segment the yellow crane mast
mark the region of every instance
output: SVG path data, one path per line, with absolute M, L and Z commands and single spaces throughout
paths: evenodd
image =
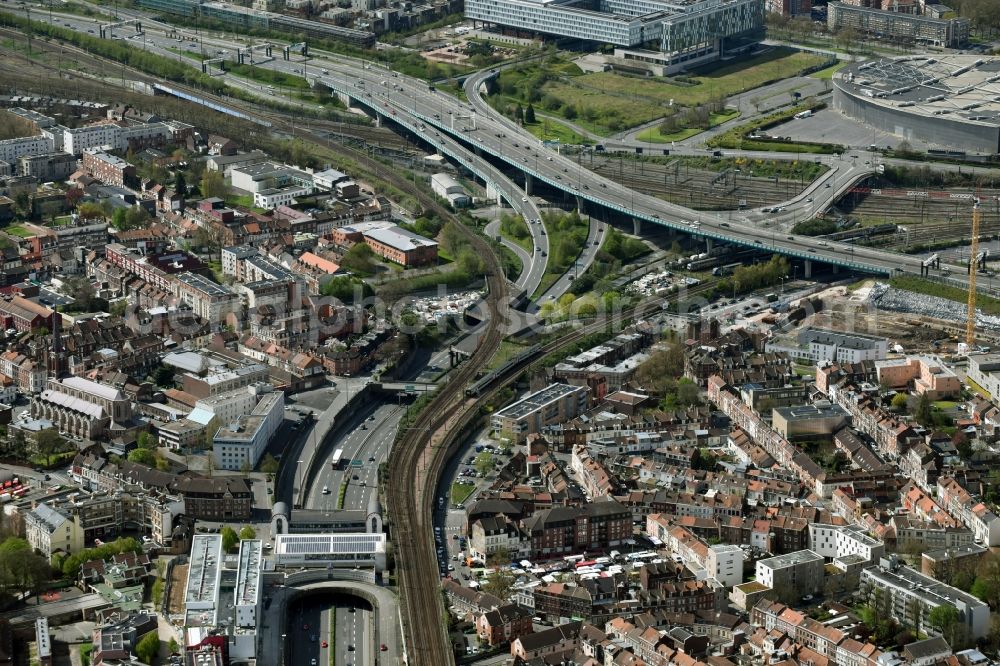
M 974 200 L 974 206 L 972 220 L 972 235 L 970 248 L 969 263 L 968 286 L 967 315 L 965 342 L 969 350 L 973 350 L 975 331 L 975 315 L 977 294 L 976 287 L 976 280 L 978 269 L 979 238 L 980 218 L 979 199 L 977 196 Z

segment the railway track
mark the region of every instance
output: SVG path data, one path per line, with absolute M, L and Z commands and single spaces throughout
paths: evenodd
M 609 162 L 602 165 L 594 165 L 593 171 L 628 188 L 697 209 L 737 209 L 741 200 L 745 201 L 745 205 L 751 208 L 787 200 L 797 195 L 803 190 L 803 186 L 791 181 L 785 181 L 776 186 L 771 180 L 755 179 L 748 182 L 741 177 L 737 182 L 715 183 L 712 172 L 694 172 L 689 175 L 682 171 L 683 176 L 675 181 L 672 173 L 648 168 L 642 173 L 628 171 L 622 172 L 613 164 Z
M 479 399 L 465 399 L 462 392 L 497 351 L 503 336 L 501 324 L 505 321 L 508 300 L 507 285 L 497 259 L 485 241 L 463 225 L 457 223 L 448 211 L 414 183 L 389 170 L 382 169 L 386 179 L 402 191 L 415 197 L 426 208 L 457 225 L 472 246 L 486 259 L 487 307 L 489 318 L 478 348 L 470 359 L 455 370 L 456 374 L 421 412 L 396 445 L 389 465 L 386 493 L 400 585 L 401 618 L 409 665 L 442 666 L 454 661 L 445 626 L 440 620 L 443 611 L 430 521 L 434 491 L 457 435 L 478 416 Z M 171 84 L 194 94 L 270 120 L 275 130 L 288 131 L 293 128 L 320 145 L 347 153 L 363 167 L 374 171 L 383 165 L 363 152 L 343 145 L 328 138 L 329 129 L 319 129 L 325 121 L 307 122 L 275 110 L 263 110 L 248 102 L 210 95 L 200 90 Z M 605 320 L 586 325 L 542 346 L 539 353 L 543 357 L 574 343 L 608 325 Z M 490 389 L 490 395 L 509 384 L 534 361 L 528 360 L 511 369 Z M 650 314 L 663 304 L 655 299 L 622 315 L 622 321 Z M 101 64 L 109 62 L 76 47 L 63 45 L 61 50 Z M 358 130 L 370 136 L 372 128 L 343 124 L 335 129 L 345 135 Z M 135 79 L 152 82 L 155 78 L 123 67 Z M 706 290 L 711 285 L 701 285 L 688 293 L 692 296 Z M 45 64 L 31 61 L 37 67 Z
M 477 397 L 461 399 L 461 392 L 475 377 L 481 363 L 469 362 L 460 366 L 461 373 L 444 386 L 450 392 L 447 398 L 439 394 L 433 403 L 424 408 L 410 432 L 430 434 L 415 434 L 404 449 L 405 459 L 397 458 L 395 466 L 390 469 L 389 494 L 397 501 L 413 495 L 418 500 L 412 505 L 420 511 L 405 526 L 406 533 L 401 533 L 402 525 L 397 525 L 393 541 L 398 549 L 413 548 L 417 551 L 404 563 L 400 574 L 407 615 L 404 619 L 404 634 L 407 638 L 409 666 L 442 666 L 453 662 L 453 654 L 443 630 L 421 634 L 419 641 L 414 641 L 413 628 L 437 621 L 442 610 L 431 523 L 434 495 L 444 468 L 461 441 L 458 437 L 480 416 L 480 404 L 511 384 L 529 367 L 549 354 L 560 351 L 590 335 L 660 311 L 667 299 L 657 298 L 630 309 L 611 321 L 601 318 L 540 346 L 537 353 L 510 367 Z M 714 283 L 706 282 L 688 291 L 686 297 L 696 297 L 714 288 Z M 423 481 L 406 476 L 400 478 L 392 474 L 394 470 L 404 474 L 422 468 L 426 470 Z M 443 652 L 439 651 L 425 639 L 436 638 L 440 632 L 443 638 Z M 487 346 L 500 345 L 498 337 L 480 346 L 477 355 Z M 444 409 L 436 409 L 437 398 L 441 398 Z M 424 447 L 418 446 L 421 439 L 427 441 Z M 393 456 L 401 455 L 396 448 Z M 481 358 L 488 361 L 490 354 Z
M 289 126 L 294 135 L 304 130 L 324 132 L 329 135 L 356 139 L 377 147 L 405 151 L 416 152 L 415 145 L 389 129 L 363 124 L 300 116 Z M 52 54 L 74 54 L 78 64 L 90 64 L 101 69 L 112 65 L 117 71 L 127 70 L 129 79 L 151 84 L 162 80 L 131 68 L 122 68 L 120 63 L 103 59 L 83 49 L 64 43 L 35 40 L 32 47 L 36 51 L 44 50 Z M 272 122 L 276 119 L 287 125 L 290 112 L 271 109 L 238 99 L 213 94 L 198 88 L 175 82 L 169 82 L 170 87 L 234 109 L 246 109 L 255 116 Z M 50 72 L 56 77 L 62 78 L 67 74 L 62 68 L 29 58 L 23 51 L 0 47 L 0 53 L 4 56 Z M 23 39 L 23 35 L 10 28 L 0 27 L 0 36 Z M 76 74 L 79 79 L 95 81 L 105 85 L 117 85 L 110 80 Z

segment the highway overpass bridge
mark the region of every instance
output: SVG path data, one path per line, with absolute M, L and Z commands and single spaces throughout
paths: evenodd
M 539 141 L 509 120 L 479 113 L 455 98 L 433 90 L 433 86 L 371 65 L 354 64 L 346 60 L 334 64 L 321 81 L 350 103 L 363 105 L 384 118 L 398 123 L 415 134 L 434 139 L 434 146 L 480 178 L 484 176 L 469 158 L 469 152 L 517 170 L 522 174 L 528 189 L 539 183 L 576 198 L 580 208 L 596 207 L 612 211 L 639 224 L 652 224 L 703 239 L 708 243 L 722 242 L 770 253 L 777 253 L 802 261 L 808 277 L 814 262 L 856 271 L 888 276 L 899 273 L 922 274 L 921 259 L 915 257 L 874 249 L 790 234 L 773 228 L 762 228 L 761 222 L 738 222 L 721 215 L 692 210 L 633 191 L 587 170 L 564 156 L 542 148 Z M 812 196 L 832 200 L 860 179 L 870 174 L 872 169 L 850 167 L 845 163 L 839 170 L 833 186 L 812 191 Z M 441 141 L 447 135 L 452 141 Z

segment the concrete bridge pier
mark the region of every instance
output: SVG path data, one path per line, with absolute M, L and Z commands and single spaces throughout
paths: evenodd
M 804 278 L 809 280 L 812 276 L 812 260 L 804 260 Z
M 831 264 L 832 273 L 835 275 L 839 274 L 839 265 L 835 264 Z
M 633 218 L 632 222 L 633 224 L 633 234 L 639 236 L 642 232 L 642 220 L 638 218 Z
M 711 253 L 713 249 L 714 246 L 713 239 L 709 237 L 705 237 L 706 247 L 706 251 L 707 253 Z
M 586 214 L 585 203 L 585 199 L 581 195 L 577 195 L 576 197 L 577 211 L 581 216 Z
M 528 196 L 533 196 L 533 186 L 534 180 L 532 175 L 525 173 L 525 191 Z

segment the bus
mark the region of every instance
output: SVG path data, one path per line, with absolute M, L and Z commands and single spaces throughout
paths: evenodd
M 338 447 L 335 451 L 331 460 L 331 466 L 333 470 L 339 469 L 341 465 L 343 454 L 343 449 Z

